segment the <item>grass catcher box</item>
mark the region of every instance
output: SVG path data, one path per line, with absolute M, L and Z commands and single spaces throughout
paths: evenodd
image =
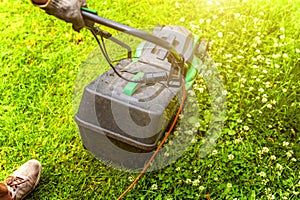
M 119 77 L 114 70 L 110 69 L 88 85 L 85 88 L 78 112 L 74 118 L 79 128 L 82 141 L 84 146 L 99 159 L 115 165 L 131 169 L 135 169 L 142 168 L 156 148 L 159 141 L 169 126 L 178 109 L 181 87 L 166 87 L 166 81 L 149 85 L 139 83 L 129 82 Z M 125 59 L 120 61 L 115 67 L 126 78 L 130 80 L 135 80 L 147 73 L 160 72 L 164 72 L 169 73 L 172 64 L 168 61 L 168 52 L 159 46 L 149 42 L 145 42 L 141 51 L 138 59 Z M 193 37 L 191 33 L 182 27 L 174 26 L 166 26 L 164 27 L 156 27 L 153 34 L 170 42 L 180 54 L 184 56 L 186 62 L 191 60 L 193 53 Z

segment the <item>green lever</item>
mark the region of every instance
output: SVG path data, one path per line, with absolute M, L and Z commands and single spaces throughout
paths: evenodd
M 138 85 L 138 83 L 132 82 L 128 82 L 123 91 L 123 93 L 127 95 L 132 96 L 136 90 Z M 134 76 L 132 80 L 136 80 L 143 77 L 144 75 L 144 73 L 140 72 L 138 73 Z

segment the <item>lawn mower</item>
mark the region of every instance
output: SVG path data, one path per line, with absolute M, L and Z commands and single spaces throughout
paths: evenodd
M 86 23 L 86 27 L 92 32 L 105 59 L 111 68 L 105 72 L 87 85 L 84 90 L 75 120 L 78 126 L 83 146 L 97 158 L 108 164 L 121 169 L 141 170 L 153 154 L 164 135 L 171 125 L 183 99 L 180 98 L 186 90 L 190 89 L 200 68 L 206 49 L 202 44 L 199 37 L 183 27 L 179 26 L 156 26 L 151 34 L 98 16 L 97 12 L 86 8 L 82 8 L 82 15 Z M 144 40 L 133 51 L 129 45 L 112 36 L 112 34 L 99 28 L 96 23 Z M 126 51 L 125 57 L 117 60 L 111 60 L 107 52 L 104 40 L 110 40 Z

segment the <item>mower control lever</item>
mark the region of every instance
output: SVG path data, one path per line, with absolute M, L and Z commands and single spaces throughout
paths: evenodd
M 178 53 L 174 47 L 168 42 L 160 38 L 143 31 L 134 28 L 105 18 L 98 16 L 96 12 L 92 10 L 86 9 L 88 8 L 83 8 L 82 11 L 82 15 L 84 19 L 88 22 L 97 23 L 116 30 L 123 32 L 128 34 L 145 40 L 151 42 L 168 50 L 174 57 L 177 61 L 177 62 L 181 63 L 183 58 Z

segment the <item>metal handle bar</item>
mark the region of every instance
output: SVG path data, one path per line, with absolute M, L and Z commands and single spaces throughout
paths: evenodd
M 89 12 L 85 10 L 82 10 L 82 15 L 84 19 L 100 24 L 105 26 L 128 34 L 146 40 L 162 47 L 168 50 L 174 56 L 177 61 L 181 61 L 183 59 L 182 58 L 178 53 L 174 47 L 168 42 L 160 38 L 148 33 L 120 23 L 104 18 L 99 16 L 95 13 Z

